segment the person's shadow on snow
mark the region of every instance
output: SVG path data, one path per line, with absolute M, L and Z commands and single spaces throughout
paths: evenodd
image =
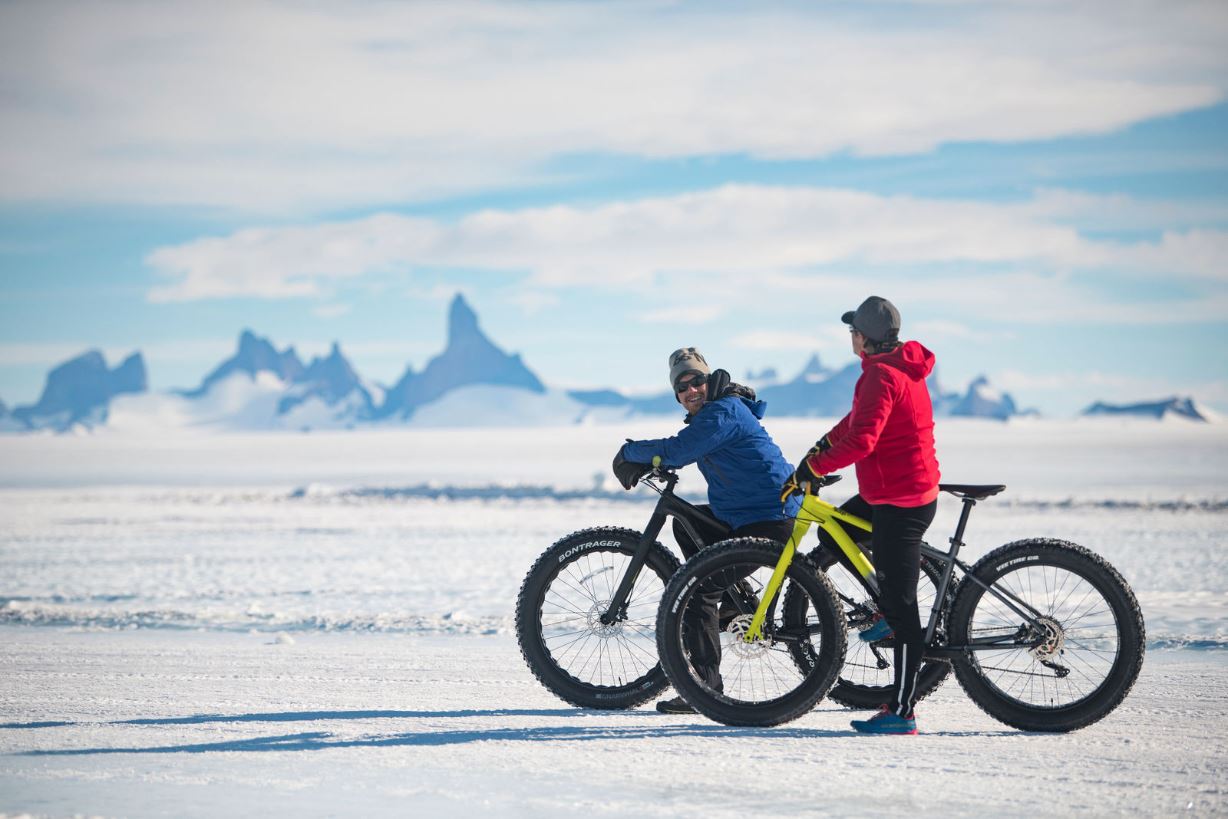
M 482 728 L 395 733 L 357 737 L 341 737 L 325 731 L 316 731 L 204 743 L 143 747 L 115 747 L 37 750 L 22 753 L 28 756 L 60 756 L 114 754 L 304 751 L 345 748 L 426 747 L 493 741 L 524 742 L 555 742 L 668 739 L 681 737 L 726 738 L 763 738 L 807 740 L 859 736 L 855 731 L 797 727 L 775 728 L 741 728 L 713 724 L 700 717 L 666 717 L 649 710 L 617 712 L 619 717 L 643 717 L 645 724 L 633 726 L 587 725 Z M 427 718 L 432 719 L 533 716 L 598 718 L 611 712 L 579 709 L 491 709 L 485 710 L 427 711 L 337 711 L 262 713 L 227 715 L 214 714 L 125 720 L 112 723 L 122 725 L 184 725 L 188 724 Z M 1005 730 L 926 732 L 926 737 L 1024 736 L 1024 732 Z M 0 728 L 27 728 L 61 726 L 74 723 L 32 723 L 24 724 L 0 724 Z

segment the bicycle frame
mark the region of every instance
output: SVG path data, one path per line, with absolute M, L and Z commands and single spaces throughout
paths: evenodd
M 625 607 L 631 591 L 646 561 L 649 550 L 660 534 L 668 517 L 672 515 L 679 521 L 695 543 L 700 544 L 704 542 L 697 531 L 696 524 L 700 523 L 726 535 L 731 531 L 727 525 L 690 503 L 672 493 L 678 479 L 677 473 L 665 472 L 655 475 L 666 484 L 663 490 L 648 480 L 642 481 L 660 496 L 648 523 L 643 532 L 632 558 L 611 599 L 609 607 L 599 618 L 604 625 L 610 625 L 625 617 Z
M 847 524 L 867 532 L 873 531 L 871 523 L 844 511 L 808 491 L 805 495 L 790 538 L 783 550 L 747 630 L 741 639 L 749 643 L 763 639 L 763 625 L 769 618 L 785 575 L 801 542 L 814 524 L 829 535 L 857 572 L 858 579 L 875 600 L 878 596 L 878 586 L 872 561 L 841 525 Z M 950 538 L 951 548 L 949 552 L 942 552 L 922 543 L 921 555 L 942 564 L 943 569 L 925 631 L 926 657 L 949 657 L 971 651 L 1000 647 L 1005 643 L 1017 645 L 1019 637 L 973 639 L 963 646 L 933 646 L 934 636 L 956 565 L 960 568 L 965 579 L 975 582 L 1017 614 L 1031 627 L 1037 628 L 1040 613 L 1008 591 L 983 582 L 969 572 L 969 567 L 957 558 L 971 511 L 976 502 L 972 497 L 962 497 L 963 509 L 954 535 Z

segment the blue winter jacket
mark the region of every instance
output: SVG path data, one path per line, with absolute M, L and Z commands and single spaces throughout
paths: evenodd
M 766 408 L 764 401 L 752 402 L 738 395 L 729 395 L 718 400 L 706 403 L 677 435 L 669 438 L 628 442 L 623 449 L 623 457 L 632 462 L 651 463 L 653 456 L 660 455 L 664 465 L 676 468 L 696 462 L 707 482 L 709 503 L 715 516 L 735 529 L 751 523 L 796 517 L 801 502 L 795 496 L 782 506 L 780 499 L 781 488 L 794 471 L 760 422 Z

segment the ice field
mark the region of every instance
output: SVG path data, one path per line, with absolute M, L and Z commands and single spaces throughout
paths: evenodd
M 917 814 L 1221 813 L 1228 809 L 1220 774 L 1228 760 L 1228 425 L 1129 421 L 940 421 L 938 446 L 944 481 L 1007 484 L 1007 492 L 977 506 L 966 538 L 969 561 L 1007 541 L 1034 536 L 1071 539 L 1105 556 L 1131 583 L 1147 618 L 1148 656 L 1134 692 L 1109 719 L 1069 736 L 1025 735 L 997 723 L 975 708 L 952 678 L 918 711 L 922 738 L 858 738 L 847 729 L 851 713 L 826 702 L 799 721 L 773 729 L 730 729 L 696 717 L 578 711 L 551 697 L 525 669 L 512 636 L 512 607 L 521 579 L 538 553 L 568 532 L 593 525 L 644 526 L 656 496 L 642 490 L 625 494 L 608 474 L 609 460 L 624 437 L 660 437 L 676 430 L 676 418 L 627 425 L 147 437 L 134 433 L 0 437 L 0 653 L 8 683 L 0 703 L 0 813 L 123 815 L 310 814 L 669 815 L 700 810 L 706 815 Z M 792 461 L 828 426 L 821 420 L 769 420 L 768 427 Z M 947 496 L 927 539 L 942 546 L 953 529 L 959 503 Z M 679 494 L 702 500 L 702 484 L 691 468 Z M 838 501 L 856 490 L 851 471 L 828 495 Z

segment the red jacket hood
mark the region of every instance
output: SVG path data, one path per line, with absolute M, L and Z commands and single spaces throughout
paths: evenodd
M 931 373 L 934 367 L 935 359 L 934 354 L 917 341 L 907 341 L 892 351 L 875 355 L 863 355 L 863 371 L 872 364 L 886 364 L 901 371 L 914 380 L 923 380 Z

